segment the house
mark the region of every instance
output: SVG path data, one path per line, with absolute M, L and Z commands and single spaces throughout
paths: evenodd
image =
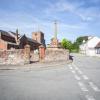
M 98 37 L 88 37 L 88 40 L 85 42 L 84 40 L 83 44 L 80 45 L 80 53 L 85 54 L 89 56 L 99 56 L 100 54 L 100 38 Z
M 16 41 L 14 37 L 9 34 L 11 33 L 1 30 L 0 31 L 0 50 L 9 50 L 7 49 L 13 48 L 17 49 L 18 48 L 18 44 L 17 46 Z
M 19 47 L 20 49 L 24 49 L 25 45 L 28 44 L 30 45 L 31 50 L 35 50 L 38 49 L 41 44 L 42 43 L 36 42 L 38 41 L 31 39 L 33 38 L 30 38 L 25 35 L 21 36 L 21 37 L 19 41 L 21 41 L 19 43 Z
M 2 30 L 0 30 L 0 50 L 8 50 L 12 48 L 17 49 L 23 49 L 26 44 L 29 44 L 31 48 L 31 50 L 33 50 L 38 49 L 41 44 L 41 43 L 36 40 L 33 39 L 26 36 L 27 35 L 23 35 L 21 36 L 18 32 L 18 30 L 15 31 L 17 32 L 10 32 L 12 31 L 7 32 Z
M 19 44 L 19 40 L 21 36 L 20 35 L 18 32 L 18 28 L 16 31 L 16 32 L 9 31 L 10 35 L 15 38 L 16 43 Z
M 97 55 L 100 54 L 100 42 L 96 45 L 95 50 L 96 48 L 96 55 Z M 99 55 L 99 56 L 100 56 L 100 55 Z

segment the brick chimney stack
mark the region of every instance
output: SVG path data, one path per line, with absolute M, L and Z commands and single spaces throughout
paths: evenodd
M 18 29 L 16 29 L 16 38 L 18 41 Z
M 16 43 L 19 44 L 19 36 L 18 29 L 16 29 Z

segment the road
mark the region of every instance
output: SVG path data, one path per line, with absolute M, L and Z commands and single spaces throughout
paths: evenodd
M 100 58 L 94 57 L 89 57 L 78 54 L 72 54 L 73 58 L 73 63 L 68 64 L 62 63 L 64 64 L 53 64 L 51 68 L 48 63 L 47 67 L 42 68 L 38 68 L 34 70 L 34 68 L 26 69 L 22 68 L 24 69 L 17 70 L 19 69 L 13 70 L 0 70 L 0 100 L 100 100 L 100 77 L 99 79 L 100 71 Z

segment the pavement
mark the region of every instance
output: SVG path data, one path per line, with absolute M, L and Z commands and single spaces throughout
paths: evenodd
M 73 57 L 73 63 L 60 62 L 41 64 L 35 64 L 24 66 L 14 66 L 10 67 L 10 65 L 5 67 L 6 66 L 0 66 L 1 67 L 0 74 L 0 100 L 100 100 L 100 77 L 99 79 L 100 71 L 100 67 L 99 62 L 100 64 L 100 58 L 94 57 L 90 57 L 79 54 L 71 54 Z

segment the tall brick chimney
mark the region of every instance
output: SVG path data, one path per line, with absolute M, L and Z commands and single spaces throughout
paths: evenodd
M 16 43 L 19 44 L 19 36 L 18 29 L 16 29 Z
M 16 38 L 18 41 L 18 29 L 16 29 Z

